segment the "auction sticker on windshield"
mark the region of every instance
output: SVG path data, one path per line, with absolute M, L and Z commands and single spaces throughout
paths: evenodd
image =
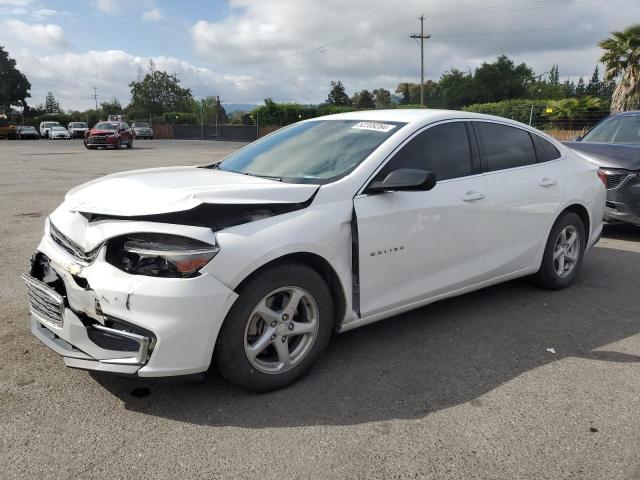
M 360 122 L 350 128 L 356 129 L 369 130 L 383 132 L 388 132 L 396 128 L 396 125 L 382 123 L 376 122 Z

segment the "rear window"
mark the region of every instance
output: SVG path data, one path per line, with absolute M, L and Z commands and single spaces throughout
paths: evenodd
M 494 171 L 536 164 L 536 156 L 532 140 L 528 132 L 517 128 L 505 125 L 486 122 L 474 122 L 475 129 L 477 133 L 480 147 L 484 171 Z
M 94 129 L 101 130 L 117 130 L 118 128 L 118 124 L 114 123 L 113 123 L 101 122 L 103 123 L 99 123 L 94 126 Z
M 531 134 L 534 140 L 534 145 L 536 153 L 538 163 L 545 162 L 557 159 L 561 157 L 560 151 L 552 144 L 548 141 L 537 135 Z

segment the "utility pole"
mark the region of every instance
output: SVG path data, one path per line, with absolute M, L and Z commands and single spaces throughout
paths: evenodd
M 411 38 L 420 39 L 421 66 L 421 80 L 420 91 L 421 101 L 420 99 L 421 106 L 424 106 L 424 40 L 429 39 L 431 35 L 424 35 L 424 15 L 421 15 L 420 18 L 421 25 L 421 29 L 420 34 L 414 34 L 410 35 Z
M 97 87 L 92 87 L 94 91 L 93 97 L 95 101 L 95 105 L 96 113 L 98 110 L 98 103 L 97 99 L 99 95 L 97 93 Z

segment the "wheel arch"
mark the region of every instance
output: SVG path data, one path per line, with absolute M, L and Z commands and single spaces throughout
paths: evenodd
M 556 221 L 563 214 L 569 212 L 575 213 L 580 218 L 584 225 L 585 229 L 585 234 L 586 236 L 585 241 L 588 243 L 591 236 L 591 221 L 588 209 L 583 205 L 578 203 L 574 203 L 569 205 L 562 210 L 557 217 Z
M 347 306 L 346 295 L 342 283 L 336 271 L 330 263 L 324 258 L 316 253 L 306 252 L 293 252 L 273 259 L 254 270 L 238 283 L 234 290 L 237 293 L 254 277 L 264 271 L 277 265 L 285 263 L 296 263 L 308 266 L 322 277 L 325 281 L 331 293 L 334 310 L 334 323 L 333 328 L 336 332 L 345 316 Z

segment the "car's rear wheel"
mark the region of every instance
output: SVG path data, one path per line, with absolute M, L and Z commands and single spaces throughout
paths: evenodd
M 283 264 L 259 273 L 245 284 L 224 323 L 214 351 L 214 364 L 223 377 L 233 384 L 245 389 L 259 392 L 277 389 L 292 383 L 310 369 L 326 346 L 332 331 L 333 306 L 330 292 L 325 282 L 317 272 L 301 264 Z
M 586 246 L 585 226 L 579 216 L 572 212 L 566 212 L 560 216 L 554 225 L 548 238 L 540 269 L 533 278 L 534 282 L 543 288 L 554 290 L 566 288 L 573 282 L 581 266 Z

